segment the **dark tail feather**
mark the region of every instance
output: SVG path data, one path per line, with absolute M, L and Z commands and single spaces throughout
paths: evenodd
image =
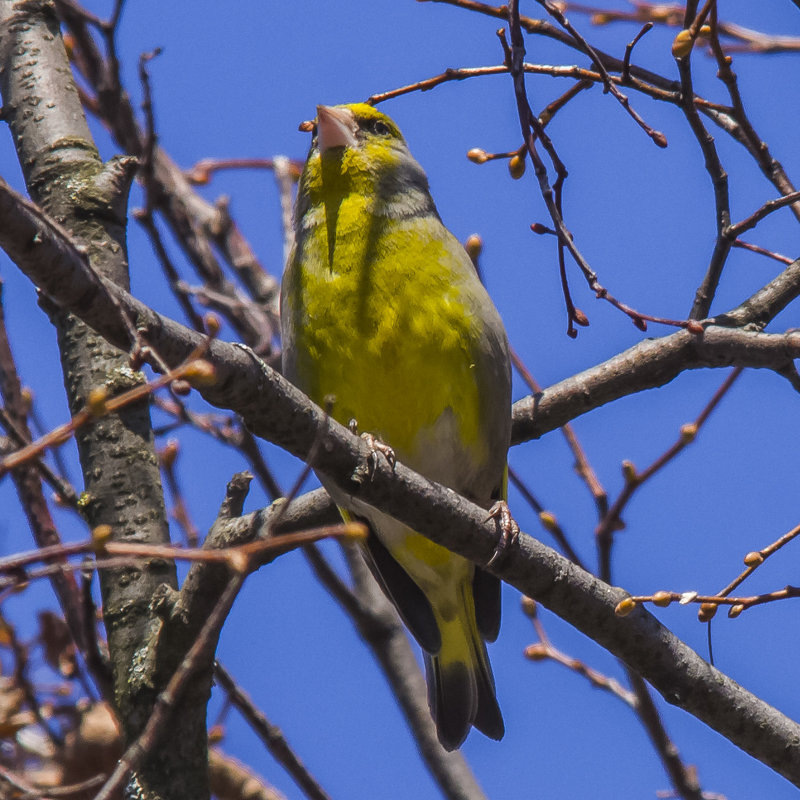
M 440 659 L 426 654 L 425 658 L 428 681 L 428 700 L 439 740 L 444 748 L 449 751 L 455 750 L 461 745 L 470 729 L 477 712 L 478 696 L 475 678 L 468 665 L 462 662 L 451 662 L 443 666 Z
M 473 724 L 477 729 L 490 738 L 500 740 L 503 736 L 505 731 L 503 718 L 497 702 L 494 681 L 485 645 L 482 641 L 477 641 L 474 648 L 482 652 L 476 652 L 476 670 L 474 676 L 477 683 L 478 705 Z
M 454 656 L 452 649 L 448 654 L 426 655 L 426 669 L 428 681 L 428 699 L 440 743 L 448 750 L 454 750 L 460 746 L 473 725 L 488 737 L 498 740 L 504 736 L 504 723 L 496 698 L 494 681 L 485 645 L 472 621 L 472 632 L 465 631 L 469 644 L 467 651 L 460 659 Z M 445 638 L 444 647 L 451 640 Z

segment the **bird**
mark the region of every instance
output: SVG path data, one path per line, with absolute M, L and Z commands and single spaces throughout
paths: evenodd
M 300 127 L 313 132 L 310 150 L 299 180 L 294 219 L 295 241 L 283 274 L 281 296 L 282 369 L 285 376 L 318 405 L 327 403 L 335 420 L 359 428 L 370 442 L 425 477 L 442 484 L 487 509 L 505 501 L 510 424 L 511 368 L 505 327 L 463 245 L 443 224 L 432 198 L 426 173 L 412 155 L 395 121 L 367 103 L 332 106 L 318 105 L 316 120 Z M 485 643 L 497 639 L 500 622 L 500 580 L 488 571 L 435 543 L 377 509 L 344 493 L 322 474 L 319 478 L 345 515 L 366 521 L 370 530 L 364 546 L 367 562 L 424 653 L 430 709 L 439 741 L 447 751 L 459 748 L 473 726 L 491 739 L 501 739 L 505 730 Z

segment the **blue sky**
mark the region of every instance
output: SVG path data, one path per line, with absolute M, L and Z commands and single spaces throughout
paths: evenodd
M 150 68 L 160 144 L 185 168 L 204 157 L 305 157 L 309 136 L 296 130 L 320 103 L 349 102 L 457 67 L 499 64 L 498 21 L 435 3 L 397 2 L 160 2 L 142 0 L 126 8 L 120 31 L 120 55 L 127 88 L 138 99 L 137 54 L 163 46 Z M 477 78 L 400 98 L 381 107 L 397 121 L 428 176 L 440 214 L 460 240 L 477 231 L 484 239 L 483 272 L 515 347 L 544 386 L 600 362 L 644 337 L 670 333 L 657 325 L 642 335 L 629 320 L 587 291 L 576 269 L 569 268 L 575 300 L 592 324 L 569 340 L 552 238 L 532 235 L 529 224 L 548 220 L 532 171 L 512 182 L 502 161 L 476 166 L 464 157 L 472 146 L 497 151 L 516 149 L 520 138 L 510 77 Z M 250 578 L 223 631 L 220 656 L 333 797 L 438 797 L 381 675 L 345 617 L 314 581 L 301 555 L 291 553 Z M 548 130 L 570 173 L 564 195 L 566 220 L 580 248 L 611 292 L 643 312 L 685 318 L 714 244 L 713 195 L 699 149 L 676 108 L 630 94 L 638 113 L 668 137 L 668 149 L 657 149 L 614 100 L 596 87 L 583 93 L 558 114 Z M 661 589 L 715 591 L 739 573 L 744 553 L 765 546 L 797 523 L 799 399 L 782 377 L 763 371 L 745 373 L 704 428 L 697 442 L 638 494 L 626 512 L 614 555 L 614 581 L 637 595 Z M 462 748 L 490 798 L 652 797 L 669 784 L 635 716 L 624 705 L 556 664 L 525 662 L 521 650 L 535 638 L 514 591 L 506 587 L 501 638 L 489 648 L 508 734 L 500 744 L 473 733 Z M 623 487 L 619 464 L 626 458 L 643 468 L 674 442 L 680 425 L 696 417 L 727 372 L 707 371 L 683 375 L 666 387 L 630 397 L 578 419 L 574 427 L 611 498 Z M 739 682 L 797 720 L 800 716 L 796 669 L 800 656 L 795 607 L 792 601 L 751 610 L 736 621 L 714 620 L 715 663 Z M 800 55 L 735 55 L 734 66 L 756 129 L 796 181 Z M 739 799 L 795 797 L 791 786 L 690 716 L 661 702 L 666 726 L 687 762 L 697 765 L 702 788 Z M 594 506 L 559 432 L 514 449 L 509 460 L 544 505 L 556 514 L 582 557 L 594 564 Z M 19 367 L 50 426 L 66 419 L 54 337 L 26 279 L 0 254 L 6 308 Z M 200 191 L 209 198 L 229 194 L 233 214 L 268 271 L 281 272 L 282 248 L 277 192 L 270 172 L 225 172 Z M 243 466 L 236 454 L 194 433 L 186 434 L 178 472 L 200 529 L 212 523 L 228 477 Z M 730 181 L 732 216 L 740 220 L 777 194 L 737 144 L 713 130 Z M 143 232 L 132 222 L 129 235 L 133 292 L 159 310 L 180 318 Z M 728 264 L 713 311 L 729 309 L 776 274 L 780 265 L 760 256 L 735 250 Z M 724 2 L 723 18 L 770 33 L 800 35 L 800 14 L 786 1 Z M 234 713 L 230 714 L 224 746 L 293 798 L 301 795 Z M 616 660 L 557 618 L 542 611 L 543 622 L 555 645 L 608 675 L 623 678 Z M 29 548 L 31 543 L 8 480 L 0 484 L 0 552 Z M 762 223 L 748 239 L 796 257 L 797 224 L 785 209 Z M 795 580 L 800 560 L 795 543 L 758 571 L 746 591 L 771 591 Z M 633 61 L 675 78 L 670 31 L 654 30 L 637 45 Z M 639 26 L 591 27 L 583 14 L 569 16 L 593 44 L 620 55 Z M 707 631 L 690 608 L 669 608 L 657 616 L 703 654 Z M 550 41 L 528 38 L 528 61 L 586 66 L 586 59 Z M 533 108 L 543 108 L 571 85 L 564 78 L 527 78 Z M 695 56 L 697 92 L 725 102 L 711 62 L 700 52 Z M 522 500 L 512 491 L 510 503 L 522 529 L 553 544 Z M 23 615 L 52 599 L 44 585 L 10 602 L 5 611 Z M 0 175 L 21 185 L 10 136 L 0 137 Z M 267 445 L 269 461 L 290 486 L 299 464 Z M 797 308 L 789 308 L 771 325 L 777 331 L 800 325 Z M 93 126 L 105 158 L 117 151 L 98 125 Z M 79 538 L 86 532 L 62 513 L 65 536 Z M 79 480 L 73 447 L 67 447 L 73 480 Z M 96 0 L 89 7 L 105 15 L 111 4 Z M 247 508 L 266 502 L 255 487 Z M 528 1 L 521 10 L 536 17 L 540 6 Z

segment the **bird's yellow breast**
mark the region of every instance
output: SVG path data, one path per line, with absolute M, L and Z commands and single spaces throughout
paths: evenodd
M 290 306 L 282 311 L 291 315 L 297 360 L 291 378 L 319 404 L 332 397 L 334 418 L 344 423 L 356 418 L 360 429 L 380 436 L 395 449 L 401 460 L 439 480 L 420 464 L 419 448 L 453 440 L 455 452 L 442 453 L 446 459 L 467 458 L 481 464 L 486 459 L 480 434 L 481 399 L 475 373 L 475 359 L 481 331 L 464 288 L 463 253 L 452 250 L 460 246 L 433 215 L 392 220 L 372 213 L 364 197 L 349 195 L 337 204 L 334 247 L 329 247 L 327 216 L 322 206 L 309 212 L 307 230 L 299 239 L 285 280 Z M 437 424 L 455 426 L 457 435 L 436 436 Z

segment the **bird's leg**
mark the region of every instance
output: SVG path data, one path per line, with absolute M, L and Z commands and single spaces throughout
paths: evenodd
M 369 450 L 369 454 L 367 458 L 367 477 L 371 480 L 374 475 L 377 468 L 378 458 L 378 454 L 381 454 L 386 460 L 390 467 L 394 470 L 396 463 L 396 457 L 393 449 L 373 434 L 366 432 L 360 434 L 360 438 L 366 443 Z M 359 435 L 358 428 L 358 424 L 356 419 L 351 419 L 348 424 L 349 430 L 355 435 Z
M 487 520 L 495 519 L 499 529 L 499 537 L 492 556 L 487 563 L 487 567 L 491 567 L 495 563 L 506 553 L 509 548 L 515 544 L 519 536 L 520 530 L 518 525 L 512 516 L 508 504 L 503 499 L 494 503 L 488 512 Z

